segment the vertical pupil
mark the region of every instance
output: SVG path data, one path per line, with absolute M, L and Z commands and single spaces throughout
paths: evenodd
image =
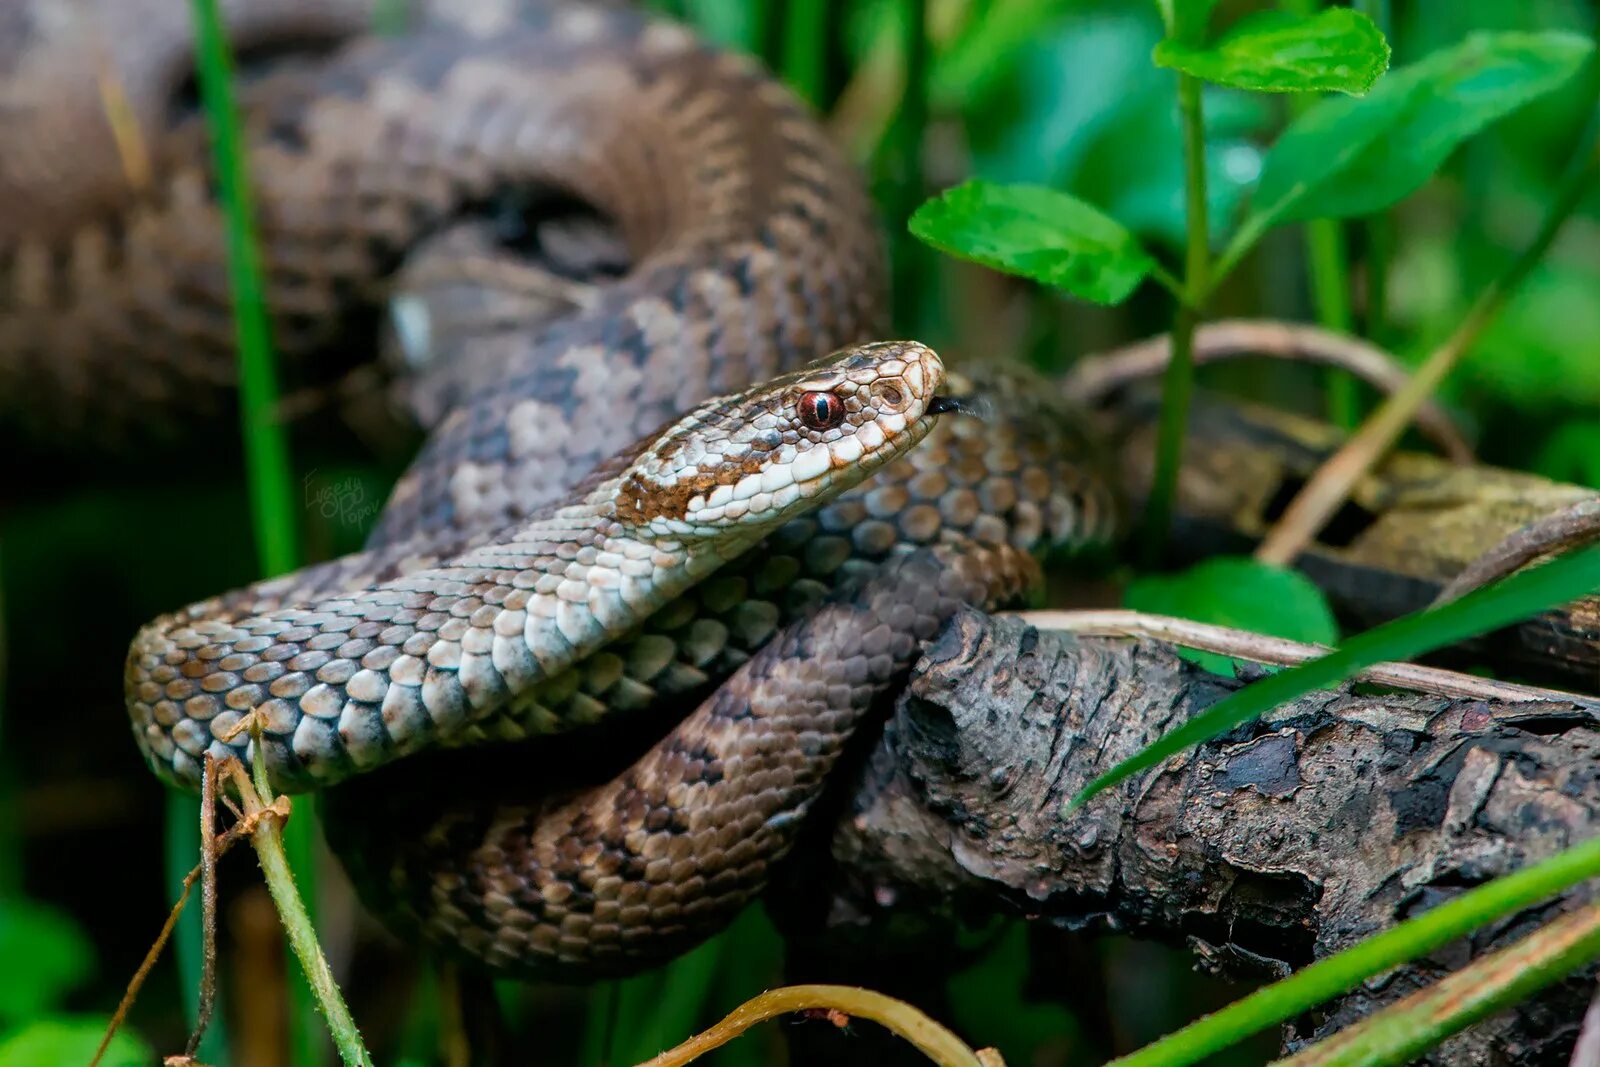
M 807 393 L 800 402 L 799 413 L 803 422 L 812 429 L 819 430 L 829 429 L 839 424 L 844 418 L 844 405 L 837 395 L 827 392 Z

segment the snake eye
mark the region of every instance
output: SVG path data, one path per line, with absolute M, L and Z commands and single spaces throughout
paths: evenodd
M 821 431 L 837 427 L 845 418 L 845 406 L 843 401 L 837 394 L 830 392 L 809 392 L 801 395 L 798 404 L 798 412 L 801 422 L 812 430 Z

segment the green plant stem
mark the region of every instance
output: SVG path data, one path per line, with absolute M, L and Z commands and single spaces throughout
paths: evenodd
M 300 565 L 289 449 L 278 417 L 278 388 L 247 162 L 233 94 L 233 65 L 216 0 L 193 0 L 199 87 L 211 137 L 219 194 L 224 214 L 229 278 L 240 368 L 241 429 L 260 574 L 273 577 Z M 322 1044 L 310 1025 L 309 989 L 291 978 L 289 1001 L 290 1046 L 297 1064 L 315 1064 L 322 1060 Z M 303 818 L 287 829 L 284 842 L 309 895 L 315 898 L 314 831 L 311 818 Z
M 1307 222 L 1305 230 L 1313 302 L 1318 324 L 1343 333 L 1349 333 L 1354 325 L 1349 290 L 1349 271 L 1343 227 L 1338 220 L 1320 219 Z M 1349 376 L 1331 368 L 1326 374 L 1329 418 L 1334 424 L 1346 429 L 1353 428 L 1359 421 L 1355 383 Z
M 1319 468 L 1257 550 L 1256 559 L 1286 566 L 1337 510 L 1363 472 L 1396 442 L 1422 403 L 1432 396 L 1444 379 L 1497 316 L 1511 296 L 1544 255 L 1570 214 L 1591 190 L 1600 166 L 1600 137 L 1588 133 L 1581 153 L 1573 162 L 1533 241 L 1479 296 L 1455 331 L 1430 355 L 1403 387 L 1387 397 L 1351 440 Z
M 1180 303 L 1172 332 L 1172 355 L 1165 371 L 1154 477 L 1145 516 L 1143 551 L 1146 566 L 1155 567 L 1165 546 L 1179 474 L 1194 376 L 1193 337 L 1210 284 L 1209 224 L 1207 211 L 1202 83 L 1193 76 L 1179 74 L 1178 90 L 1186 179 L 1186 218 L 1187 240 L 1184 287 L 1187 299 Z
M 276 802 L 270 788 L 261 744 L 255 744 L 251 780 L 237 774 L 234 784 L 244 802 L 247 815 L 257 812 L 259 821 L 251 835 L 266 882 L 291 945 L 318 1005 L 326 1020 L 336 1048 L 345 1065 L 373 1065 L 319 945 L 312 920 L 299 893 L 283 843 L 281 821 L 283 817 L 271 810 Z
M 1113 1061 L 1108 1067 L 1182 1067 L 1239 1043 L 1253 1033 L 1285 1021 L 1380 974 L 1434 950 L 1479 927 L 1600 874 L 1600 839 L 1593 839 L 1570 848 L 1545 861 L 1485 884 L 1268 986 L 1128 1056 Z
M 783 79 L 797 94 L 814 108 L 823 107 L 826 89 L 828 34 L 831 4 L 801 1 L 788 3 L 783 11 L 781 49 Z
M 254 230 L 252 197 L 232 89 L 233 67 L 215 0 L 193 0 L 199 62 L 198 81 L 210 132 L 220 197 L 224 210 L 230 287 L 240 363 L 240 405 L 252 515 L 261 570 L 268 577 L 293 569 L 299 562 L 287 441 L 277 418 L 278 388 L 265 305 L 258 242 Z

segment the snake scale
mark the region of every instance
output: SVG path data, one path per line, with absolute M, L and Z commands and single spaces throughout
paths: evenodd
M 429 437 L 386 505 L 366 550 L 202 602 L 150 623 L 132 642 L 124 685 L 138 743 L 157 774 L 193 788 L 205 756 L 250 755 L 249 715 L 277 789 L 327 789 L 326 833 L 372 908 L 447 952 L 514 973 L 573 980 L 634 969 L 670 956 L 717 929 L 757 893 L 824 787 L 850 735 L 957 604 L 1012 601 L 1037 578 L 1036 552 L 1108 537 L 1117 509 L 1073 413 L 1019 372 L 946 373 L 939 356 L 915 342 L 881 342 L 884 280 L 880 241 L 862 185 L 803 107 L 747 58 L 708 47 L 683 28 L 613 5 L 495 2 L 431 8 L 401 37 L 369 34 L 363 4 L 264 0 L 223 4 L 246 73 L 239 93 L 276 343 L 291 372 L 315 380 L 344 348 L 374 349 L 373 312 L 390 308 L 402 400 Z M 0 17 L 0 102 L 9 144 L 0 164 L 0 395 L 29 397 L 14 417 L 44 434 L 110 440 L 196 422 L 228 401 L 234 358 L 221 223 L 203 123 L 186 102 L 190 45 L 181 5 L 152 1 L 61 4 L 12 2 Z M 555 733 L 600 737 L 607 774 L 581 782 L 550 759 Z M 653 734 L 636 751 L 608 744 L 611 731 L 642 723 Z

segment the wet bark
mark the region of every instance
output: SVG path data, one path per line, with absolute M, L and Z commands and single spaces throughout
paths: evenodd
M 1507 705 L 1399 694 L 1366 695 L 1347 689 L 1314 694 L 1102 794 L 1079 813 L 1063 814 L 1064 802 L 1093 777 L 1242 684 L 1198 669 L 1155 641 L 1073 638 L 967 610 L 951 621 L 926 651 L 862 771 L 829 842 L 835 868 L 823 909 L 832 940 L 875 940 L 910 913 L 933 921 L 1009 913 L 1081 931 L 1116 930 L 1189 944 L 1203 966 L 1231 976 L 1277 976 L 1321 958 L 1478 884 L 1544 858 L 1600 831 L 1600 726 L 1591 707 L 1560 703 Z M 1434 1053 L 1438 1063 L 1564 1063 L 1594 986 L 1592 973 L 1573 977 L 1517 1011 L 1478 1025 Z M 1324 1035 L 1518 937 L 1594 892 L 1581 889 L 1509 918 L 1295 1022 L 1284 1035 L 1290 1047 Z

